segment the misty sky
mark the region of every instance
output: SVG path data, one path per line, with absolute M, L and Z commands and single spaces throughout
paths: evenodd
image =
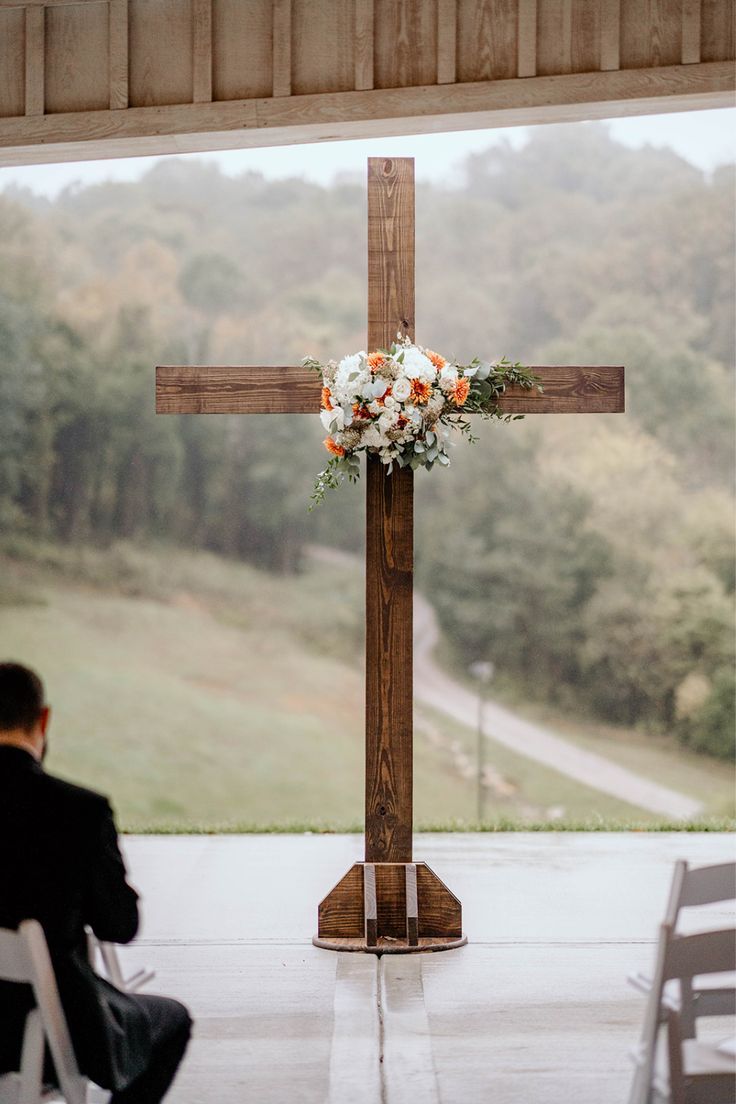
M 453 182 L 457 164 L 469 153 L 485 149 L 498 142 L 508 141 L 517 146 L 524 143 L 534 128 L 522 127 L 390 138 L 184 155 L 173 155 L 185 160 L 194 158 L 215 161 L 231 176 L 253 169 L 273 178 L 296 176 L 327 184 L 338 174 L 364 171 L 365 157 L 378 155 L 415 156 L 418 177 Z M 610 120 L 607 124 L 616 139 L 635 148 L 647 144 L 669 147 L 703 170 L 709 171 L 721 163 L 736 161 L 736 108 Z M 0 168 L 0 190 L 12 184 L 26 186 L 38 193 L 53 197 L 63 188 L 75 182 L 86 184 L 108 179 L 135 180 L 160 158 L 142 157 L 48 165 Z M 582 123 L 563 124 L 567 128 L 589 125 Z

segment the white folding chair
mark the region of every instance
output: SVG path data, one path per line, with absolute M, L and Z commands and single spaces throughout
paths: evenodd
M 79 1071 L 60 999 L 43 929 L 36 920 L 22 921 L 17 931 L 0 929 L 0 980 L 30 984 L 37 1005 L 27 1015 L 24 1032 L 20 1068 L 17 1072 L 0 1075 L 0 1104 L 42 1104 L 62 1100 L 70 1104 L 104 1104 L 109 1100 L 110 1094 L 94 1087 Z M 44 1054 L 47 1041 L 61 1088 L 45 1088 L 43 1082 Z
M 727 863 L 691 869 L 685 859 L 676 862 L 664 921 L 674 933 L 678 932 L 682 911 L 736 899 L 736 863 Z M 722 979 L 712 982 L 704 980 L 695 989 L 689 980 L 682 979 L 677 992 L 668 994 L 674 1008 L 676 999 L 680 999 L 680 1027 L 687 1039 L 694 1037 L 697 1016 L 732 1015 L 736 1013 L 736 979 L 732 979 L 730 984 L 724 985 Z M 652 978 L 641 973 L 628 975 L 628 982 L 647 996 L 651 992 Z
M 89 928 L 87 930 L 88 952 L 90 961 L 95 969 L 100 964 L 102 968 L 101 973 L 117 988 L 126 992 L 132 993 L 136 992 L 155 977 L 155 971 L 142 967 L 126 979 L 123 974 L 115 944 L 104 942 L 97 939 Z
M 736 971 L 736 930 L 707 931 L 688 935 L 674 935 L 671 924 L 661 925 L 655 969 L 649 992 L 640 1044 L 633 1056 L 636 1067 L 628 1104 L 736 1104 L 736 1061 L 709 1044 L 699 1042 L 693 1035 L 685 1037 L 682 1011 L 683 999 L 675 1000 L 664 991 L 668 982 L 684 983 L 692 989 L 694 978 Z M 662 1060 L 660 1043 L 662 1024 L 668 1025 L 668 1064 Z M 703 1004 L 688 1012 L 688 1016 L 721 1015 L 721 1008 L 707 1012 Z

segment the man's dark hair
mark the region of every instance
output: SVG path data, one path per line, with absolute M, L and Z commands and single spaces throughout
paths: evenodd
M 44 689 L 40 678 L 34 671 L 20 664 L 12 662 L 1 662 L 0 667 L 0 732 L 22 729 L 28 733 L 34 727 L 44 707 Z

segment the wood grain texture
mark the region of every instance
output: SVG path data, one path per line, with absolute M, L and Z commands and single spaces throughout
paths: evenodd
M 572 30 L 573 0 L 538 0 L 537 25 L 537 73 L 541 75 L 558 74 L 568 74 L 572 72 Z
M 45 12 L 43 8 L 35 7 L 26 9 L 25 18 L 25 116 L 40 116 L 44 114 L 45 100 Z
M 702 0 L 702 19 L 701 60 L 705 62 L 717 62 L 734 58 L 736 50 L 736 5 L 733 0 Z
M 521 9 L 516 0 L 458 0 L 457 80 L 461 82 L 515 78 L 517 74 L 517 32 Z M 536 0 L 520 0 L 521 4 L 536 14 Z M 533 49 L 536 54 L 536 28 L 533 32 Z
M 517 62 L 517 76 L 523 78 L 536 76 L 538 67 L 537 52 L 538 20 L 538 9 L 537 0 L 519 0 L 518 9 L 518 39 Z
M 0 166 L 220 149 L 260 148 L 291 143 L 373 137 L 390 134 L 429 133 L 485 127 L 502 127 L 726 107 L 734 105 L 734 65 L 726 61 L 645 69 L 465 83 L 412 89 L 389 89 L 307 96 L 241 100 L 227 103 L 195 104 L 61 114 L 53 116 L 0 118 Z
M 436 84 L 437 72 L 437 0 L 374 0 L 375 19 L 374 24 L 375 55 L 374 60 L 374 88 L 383 89 Z
M 437 0 L 437 84 L 454 84 L 456 80 L 457 28 L 457 0 Z
M 374 80 L 374 5 L 373 0 L 354 0 L 354 16 L 355 20 L 354 39 L 354 86 L 356 90 L 367 90 L 373 88 Z
M 0 10 L 0 118 L 5 117 L 21 116 L 24 112 L 25 96 L 25 55 L 24 51 L 25 33 L 25 13 L 22 8 Z
M 240 0 L 213 0 L 213 96 L 216 101 L 239 100 L 271 96 L 273 85 L 273 23 L 272 0 L 248 0 L 247 5 Z
M 159 366 L 156 370 L 156 411 L 162 414 L 272 414 L 276 413 L 317 414 L 320 408 L 321 382 L 317 374 L 300 367 Z M 500 408 L 506 413 L 615 413 L 624 411 L 624 368 L 616 366 L 532 366 L 532 370 L 541 380 L 544 392 L 510 389 L 500 400 Z
M 131 107 L 191 104 L 193 88 L 193 42 L 191 8 L 191 0 L 129 0 L 129 100 Z
M 398 945 L 410 946 L 407 936 L 407 864 L 387 862 L 372 864 L 356 863 L 321 902 L 318 909 L 318 937 L 325 940 L 338 939 L 355 940 L 358 945 L 352 949 L 366 949 L 365 926 L 366 918 L 364 890 L 365 884 L 365 870 L 370 864 L 374 871 L 377 926 L 376 931 L 377 946 L 384 940 L 390 940 L 396 950 Z M 415 863 L 417 941 L 448 939 L 453 940 L 462 939 L 462 907 L 457 898 L 425 863 Z
M 572 0 L 571 11 L 571 72 L 595 72 L 601 68 L 601 0 Z
M 605 71 L 616 70 L 620 68 L 620 21 L 621 17 L 620 4 L 621 0 L 601 0 L 601 19 L 600 68 Z
M 316 4 L 311 0 L 292 0 L 292 43 L 291 94 L 298 95 L 319 92 L 331 93 L 352 90 L 355 86 L 355 68 L 354 45 L 355 21 L 354 0 L 343 0 L 338 4 Z
M 129 107 L 129 85 L 128 76 L 129 54 L 128 29 L 128 0 L 111 0 L 109 7 L 109 105 L 111 110 L 123 110 Z
M 674 65 L 680 62 L 682 47 L 682 0 L 621 0 L 621 33 L 620 44 L 622 68 L 639 68 Z
M 681 60 L 682 64 L 695 64 L 701 61 L 701 0 L 682 0 L 682 29 Z
M 198 103 L 212 101 L 212 0 L 192 0 L 193 78 L 193 102 Z
M 366 862 L 409 862 L 412 854 L 412 756 L 413 684 L 412 680 L 413 552 L 413 474 L 409 468 L 389 475 L 376 456 L 367 458 L 366 513 Z M 368 349 L 389 345 L 398 332 L 414 338 L 415 217 L 413 159 L 370 158 L 368 164 Z
M 292 90 L 292 9 L 291 0 L 273 0 L 273 63 L 272 67 L 273 79 L 272 96 L 277 97 L 290 97 Z
M 366 785 L 365 806 L 366 862 L 406 862 L 411 860 L 413 800 L 412 696 L 413 516 L 413 472 L 408 468 L 389 475 L 377 457 L 368 457 L 366 476 Z
M 45 14 L 45 113 L 54 113 L 104 109 L 109 107 L 110 96 L 108 55 L 109 55 L 109 17 L 107 4 L 98 3 L 87 7 L 73 6 L 59 6 L 48 9 Z M 94 59 L 94 64 L 80 64 L 80 56 Z

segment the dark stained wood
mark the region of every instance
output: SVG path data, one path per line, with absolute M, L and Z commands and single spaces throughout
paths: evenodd
M 460 938 L 462 934 L 462 906 L 458 899 L 425 863 L 417 863 L 417 882 L 419 933 L 420 940 L 426 938 L 433 938 L 440 934 L 449 938 Z
M 156 412 L 163 414 L 234 414 L 283 413 L 317 414 L 320 408 L 321 382 L 316 374 L 301 367 L 159 366 L 156 371 Z M 619 366 L 532 366 L 531 370 L 540 378 L 544 393 L 510 389 L 498 404 L 507 413 L 615 413 L 624 411 L 624 368 Z M 383 343 L 369 341 L 369 349 Z
M 366 736 L 365 857 L 367 862 L 410 862 L 412 857 L 413 771 L 412 729 L 413 715 L 412 619 L 413 615 L 413 471 L 406 469 L 389 474 L 376 456 L 367 459 L 366 518 Z M 368 345 L 370 349 L 388 346 L 398 333 L 414 338 L 414 160 L 370 158 L 368 164 Z M 379 893 L 379 932 L 394 935 L 394 931 L 383 931 Z M 405 933 L 405 910 L 401 918 L 401 932 Z
M 462 908 L 460 902 L 425 863 L 416 863 L 417 911 L 416 922 L 408 932 L 406 887 L 407 863 L 384 863 L 374 864 L 377 920 L 368 927 L 365 913 L 364 872 L 368 864 L 356 863 L 319 905 L 318 939 L 329 940 L 346 938 L 358 941 L 364 949 L 370 949 L 373 944 L 380 946 L 383 939 L 411 945 L 412 940 L 460 939 L 462 935 Z
M 353 938 L 365 943 L 364 906 L 363 897 L 364 888 L 363 865 L 356 862 L 318 906 L 318 933 L 321 938 Z

